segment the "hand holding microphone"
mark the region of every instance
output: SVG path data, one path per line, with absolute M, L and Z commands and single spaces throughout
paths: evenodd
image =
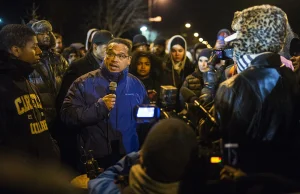
M 109 94 L 105 96 L 102 98 L 101 98 L 105 104 L 109 111 L 115 106 L 116 100 L 116 93 L 117 83 L 115 82 L 110 82 L 109 87 Z
M 109 94 L 105 96 L 102 98 L 102 99 L 109 111 L 115 106 L 116 99 L 116 95 L 114 94 Z

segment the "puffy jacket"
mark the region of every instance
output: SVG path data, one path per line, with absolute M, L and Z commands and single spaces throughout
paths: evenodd
M 139 150 L 139 145 L 136 130 L 136 123 L 134 113 L 134 107 L 144 103 L 149 103 L 146 91 L 142 83 L 137 78 L 130 74 L 128 74 L 128 69 L 126 69 L 119 75 L 118 84 L 116 91 L 116 103 L 113 109 L 109 112 L 104 102 L 98 100 L 109 93 L 109 84 L 113 74 L 109 72 L 105 66 L 103 68 L 90 72 L 78 78 L 71 86 L 62 105 L 61 112 L 61 120 L 69 127 L 75 129 L 80 129 L 81 144 L 86 150 L 93 150 L 94 158 L 101 158 L 115 152 L 118 153 L 123 154 Z
M 182 87 L 186 87 L 191 90 L 199 97 L 201 93 L 201 89 L 203 88 L 203 79 L 200 71 L 197 69 L 196 71 L 191 74 L 187 76 L 182 86 Z
M 55 101 L 61 84 L 62 77 L 66 70 L 68 66 L 67 61 L 59 54 L 48 50 L 43 52 L 40 62 L 34 66 L 34 70 L 35 69 L 33 73 L 29 75 L 29 81 L 35 85 L 38 89 L 40 93 L 42 102 L 43 102 L 45 111 L 46 118 L 48 123 L 52 122 L 56 115 L 55 105 Z
M 230 152 L 232 157 L 224 160 L 248 172 L 270 172 L 290 176 L 299 176 L 299 167 L 300 158 L 298 153 L 300 150 L 300 145 L 299 140 L 300 136 L 299 117 L 300 119 L 299 98 L 299 88 L 296 75 L 292 70 L 282 65 L 279 54 L 269 53 L 264 53 L 253 60 L 250 67 L 244 71 L 222 83 L 217 92 L 215 100 L 215 106 L 224 143 L 237 143 L 240 147 L 231 150 L 225 149 L 225 152 Z

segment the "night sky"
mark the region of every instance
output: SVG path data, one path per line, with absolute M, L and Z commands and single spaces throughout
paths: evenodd
M 240 11 L 250 6 L 264 4 L 270 4 L 275 5 L 283 9 L 287 14 L 291 25 L 294 31 L 298 34 L 300 33 L 300 19 L 299 15 L 300 5 L 300 0 L 222 0 L 154 0 L 153 11 L 152 16 L 162 16 L 163 20 L 161 23 L 156 23 L 152 25 L 160 34 L 166 37 L 176 34 L 184 32 L 191 36 L 194 32 L 198 32 L 201 36 L 211 44 L 215 41 L 217 32 L 223 28 L 231 29 L 230 27 L 234 12 L 239 10 Z M 69 44 L 73 42 L 85 42 L 86 31 L 84 28 L 84 19 L 88 13 L 88 8 L 96 3 L 96 0 L 39 0 L 35 0 L 36 5 L 39 5 L 38 15 L 43 19 L 50 20 L 55 31 L 63 34 L 65 43 Z M 30 10 L 33 0 L 1 0 L 0 13 L 0 17 L 3 21 L 0 27 L 8 23 L 20 23 L 22 18 L 26 19 L 26 10 Z M 127 38 L 132 38 L 135 34 L 139 33 L 138 28 L 124 35 Z M 191 22 L 192 28 L 187 31 L 184 27 L 185 22 Z

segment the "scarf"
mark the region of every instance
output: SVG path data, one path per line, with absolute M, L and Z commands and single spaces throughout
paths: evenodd
M 131 171 L 130 169 L 129 182 L 130 186 L 135 193 L 138 194 L 174 194 L 178 193 L 179 183 L 179 182 L 168 183 L 164 183 L 158 182 L 150 178 L 145 172 L 142 168 L 140 164 L 139 164 L 132 166 Z
M 237 60 L 237 72 L 239 73 L 243 71 L 249 67 L 250 65 L 251 67 L 251 62 L 258 56 L 264 53 L 259 53 L 261 54 L 251 54 L 241 55 Z

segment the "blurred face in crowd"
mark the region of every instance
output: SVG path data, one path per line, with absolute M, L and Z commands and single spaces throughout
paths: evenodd
M 110 72 L 121 72 L 129 66 L 131 61 L 131 56 L 129 56 L 129 52 L 128 48 L 125 44 L 117 43 L 113 43 L 115 42 L 108 44 L 107 49 L 105 59 L 104 61 L 105 65 Z
M 51 32 L 50 31 L 46 32 L 37 34 L 37 38 L 39 45 L 44 46 L 50 46 L 50 34 Z
M 161 45 L 154 45 L 153 49 L 153 53 L 156 55 L 161 55 L 164 51 L 165 53 L 165 47 Z
M 103 60 L 106 54 L 107 44 L 102 44 L 96 45 L 98 44 L 93 44 L 93 54 L 99 59 Z
M 136 50 L 139 51 L 149 51 L 149 47 L 146 45 L 141 45 L 137 47 Z
M 151 67 L 151 63 L 148 57 L 140 57 L 138 61 L 137 68 L 137 73 L 142 77 L 148 77 L 150 72 Z
M 86 51 L 84 47 L 79 49 L 80 56 L 82 56 L 82 57 L 86 55 Z
M 207 72 L 209 70 L 208 63 L 208 58 L 204 56 L 201 56 L 198 61 L 198 66 L 200 71 L 203 72 Z
M 56 44 L 55 48 L 56 52 L 61 53 L 62 51 L 63 46 L 62 43 L 62 39 L 61 38 L 57 38 L 56 40 Z
M 69 64 L 70 64 L 74 61 L 80 57 L 75 53 L 70 53 L 68 59 Z
M 178 44 L 174 45 L 171 49 L 171 54 L 173 61 L 177 63 L 182 61 L 184 57 L 185 51 L 183 47 L 181 45 Z
M 26 44 L 24 47 L 13 46 L 10 51 L 12 54 L 20 60 L 31 64 L 36 64 L 40 59 L 40 55 L 42 52 L 38 45 L 38 42 L 36 36 L 33 36 Z

